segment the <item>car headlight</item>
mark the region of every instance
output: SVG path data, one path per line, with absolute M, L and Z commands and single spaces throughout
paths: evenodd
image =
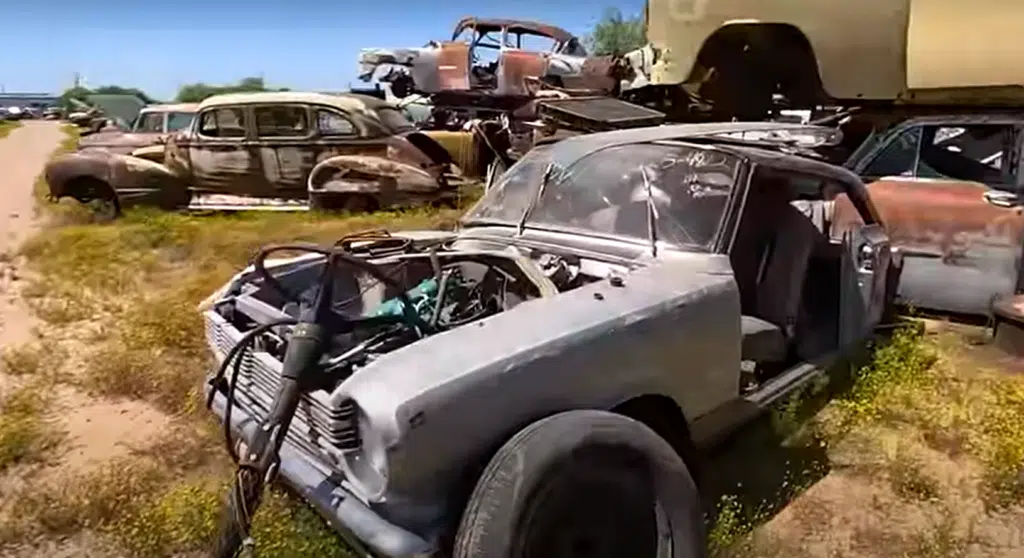
M 345 472 L 349 481 L 356 490 L 369 501 L 379 500 L 386 490 L 388 481 L 388 472 L 387 451 L 384 441 L 379 433 L 372 428 L 365 413 L 360 409 L 357 413 L 357 424 L 361 443 L 359 449 L 345 452 L 344 456 Z

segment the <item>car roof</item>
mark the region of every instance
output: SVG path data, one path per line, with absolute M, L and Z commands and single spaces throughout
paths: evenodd
M 788 130 L 831 131 L 835 129 L 819 126 L 772 122 L 715 122 L 666 125 L 619 130 L 574 136 L 552 144 L 551 158 L 564 167 L 592 153 L 614 146 L 674 140 L 682 141 L 699 138 L 704 143 L 739 152 L 748 157 L 768 161 L 776 161 L 787 154 L 768 147 L 757 147 L 757 143 L 723 138 L 718 142 L 711 136 L 731 133 Z M 818 169 L 839 169 L 839 167 L 805 157 L 791 156 L 797 158 Z M 857 176 L 847 172 L 842 175 Z
M 196 112 L 201 104 L 197 103 L 168 103 L 166 104 L 153 104 L 142 108 L 140 112 Z
M 789 123 L 761 122 L 715 122 L 709 123 L 675 124 L 625 129 L 573 136 L 554 144 L 552 150 L 552 156 L 561 161 L 571 162 L 597 151 L 610 147 L 629 144 L 671 140 L 682 140 L 692 137 L 731 133 L 765 131 L 800 128 L 812 129 L 821 127 L 810 127 Z
M 972 112 L 964 112 L 944 113 L 913 117 L 898 123 L 897 126 L 904 127 L 911 125 L 932 124 L 1008 124 L 1018 123 L 1024 120 L 1024 112 L 1002 111 L 984 111 Z
M 375 110 L 382 108 L 395 108 L 392 104 L 380 99 L 371 96 L 349 93 L 330 94 L 310 92 L 288 92 L 265 92 L 229 93 L 212 96 L 200 103 L 198 109 L 202 110 L 212 107 L 243 104 L 272 103 L 279 103 L 316 104 L 330 106 L 346 112 L 363 112 Z
M 547 36 L 559 42 L 567 42 L 575 36 L 561 27 L 536 21 L 504 18 L 490 18 L 467 16 L 460 19 L 455 26 L 456 33 L 468 26 L 488 28 L 499 28 L 506 27 L 513 31 L 524 31 Z

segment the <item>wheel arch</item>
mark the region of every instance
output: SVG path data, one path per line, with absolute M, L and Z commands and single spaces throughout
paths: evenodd
M 700 472 L 698 452 L 690 430 L 689 424 L 683 412 L 676 402 L 669 397 L 658 394 L 646 394 L 631 398 L 613 407 L 610 411 L 636 420 L 646 425 L 670 444 L 690 470 L 697 482 Z
M 788 82 L 789 87 L 801 101 L 824 101 L 830 97 L 823 83 L 817 55 L 806 33 L 794 24 L 777 22 L 737 21 L 724 24 L 705 38 L 691 67 L 685 83 L 701 82 L 707 70 L 734 62 L 746 44 L 752 46 L 759 61 L 770 61 L 771 71 L 780 81 Z
M 71 197 L 83 203 L 96 199 L 107 199 L 113 201 L 119 208 L 120 202 L 116 191 L 113 187 L 107 180 L 92 174 L 80 174 L 66 180 L 62 192 L 63 196 Z
M 692 437 L 688 421 L 677 403 L 669 397 L 658 394 L 644 394 L 631 397 L 609 408 L 594 407 L 589 410 L 605 410 L 641 422 L 665 440 L 675 451 L 686 465 L 695 483 L 700 486 L 701 479 L 699 454 Z M 496 452 L 507 442 L 522 430 L 539 421 L 572 409 L 561 409 L 538 415 L 529 420 L 513 425 L 506 431 L 494 437 L 492 446 L 477 458 L 468 463 L 462 476 L 465 480 L 449 493 L 449 505 L 454 509 L 461 509 L 468 499 L 480 475 Z M 443 537 L 446 545 L 451 544 L 452 530 Z

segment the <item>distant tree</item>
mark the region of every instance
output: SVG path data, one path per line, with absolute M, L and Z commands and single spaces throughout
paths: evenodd
M 93 94 L 135 95 L 146 103 L 151 104 L 157 101 L 138 88 L 130 88 L 114 85 L 105 85 L 93 89 Z
M 70 100 L 73 99 L 84 102 L 86 101 L 88 95 L 92 93 L 90 89 L 83 87 L 73 87 L 66 90 L 60 95 L 59 100 L 60 105 L 64 108 L 72 108 Z
M 177 102 L 200 102 L 211 96 L 228 93 L 275 91 L 287 91 L 287 88 L 269 88 L 262 77 L 246 77 L 234 84 L 226 85 L 213 85 L 200 82 L 185 85 L 180 88 L 176 98 Z
M 607 8 L 590 35 L 586 39 L 587 46 L 594 55 L 619 55 L 641 47 L 646 43 L 643 16 L 625 17 L 618 8 Z
M 82 102 L 88 102 L 88 95 L 99 94 L 135 95 L 148 104 L 156 102 L 153 98 L 149 96 L 138 88 L 130 88 L 114 85 L 106 85 L 92 89 L 80 86 L 67 89 L 60 95 L 60 105 L 65 108 L 71 108 L 70 99 L 75 99 Z

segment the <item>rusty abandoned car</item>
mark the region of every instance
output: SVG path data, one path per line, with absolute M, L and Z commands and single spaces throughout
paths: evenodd
M 219 194 L 291 200 L 308 200 L 316 208 L 356 211 L 453 201 L 459 195 L 451 171 L 451 157 L 438 143 L 416 129 L 395 106 L 376 98 L 350 94 L 331 95 L 314 93 L 274 92 L 217 95 L 200 103 L 191 125 L 170 137 L 157 162 L 103 147 L 90 147 L 53 159 L 44 170 L 52 199 L 70 197 L 84 203 L 98 203 L 113 215 L 132 205 L 148 205 L 168 209 L 186 208 L 195 194 Z
M 478 106 L 522 104 L 522 98 L 533 96 L 523 83 L 526 78 L 542 80 L 554 85 L 574 88 L 583 87 L 610 92 L 616 85 L 610 60 L 589 57 L 580 39 L 565 30 L 553 25 L 524 20 L 466 17 L 457 22 L 450 41 L 430 41 L 425 47 L 388 49 L 376 48 L 363 49 L 359 55 L 360 79 L 367 81 L 375 79 L 391 84 L 392 90 L 399 98 L 414 93 L 434 96 L 434 104 L 447 105 L 469 104 L 466 100 L 459 102 L 454 99 L 473 99 Z
M 584 135 L 536 148 L 510 168 L 463 218 L 459 230 L 359 234 L 305 255 L 267 259 L 272 247 L 201 304 L 209 344 L 220 364 L 208 379 L 208 404 L 221 419 L 240 468 L 214 556 L 233 556 L 266 477 L 278 474 L 337 528 L 375 556 L 568 556 L 576 544 L 614 556 L 704 556 L 703 510 L 695 480 L 704 450 L 865 342 L 888 310 L 901 266 L 866 187 L 850 170 L 788 152 L 772 141 L 744 139 L 744 134 L 810 128 L 770 123 L 719 123 L 662 126 Z M 856 212 L 858 219 L 832 220 L 838 203 Z
M 1024 274 L 1021 269 L 1024 246 L 1024 217 L 1020 195 L 1024 179 L 1020 171 L 1020 154 L 1024 148 L 1024 114 L 998 111 L 994 112 L 936 115 L 907 119 L 872 136 L 849 159 L 845 165 L 867 182 L 871 198 L 882 216 L 893 243 L 903 254 L 904 268 L 896 300 L 919 309 L 972 316 L 994 316 L 996 343 L 1015 353 L 1024 353 Z M 857 218 L 846 211 L 837 210 L 835 221 Z

